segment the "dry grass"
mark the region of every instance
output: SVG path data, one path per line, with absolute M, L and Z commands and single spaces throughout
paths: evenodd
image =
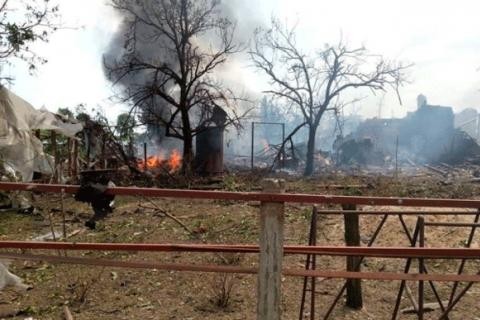
M 11 319 L 23 319 L 28 315 L 38 319 L 60 319 L 64 304 L 69 306 L 75 319 L 241 319 L 255 319 L 256 283 L 254 276 L 237 275 L 231 276 L 157 271 L 153 270 L 102 269 L 93 267 L 14 262 L 13 271 L 35 287 L 24 295 L 8 290 L 0 293 L 0 308 L 15 308 L 23 313 Z M 228 203 L 216 201 L 155 200 L 159 206 L 179 219 L 194 233 L 194 237 L 175 221 L 153 210 L 141 209 L 136 198 L 117 198 L 116 210 L 93 232 L 82 227 L 91 210 L 68 199 L 65 204 L 67 211 L 67 234 L 78 229 L 83 230 L 71 238 L 72 241 L 107 242 L 176 242 L 255 243 L 258 238 L 258 206 L 254 203 Z M 346 194 L 453 197 L 458 198 L 473 198 L 479 191 L 476 185 L 443 185 L 440 179 L 422 178 L 394 180 L 386 177 L 335 177 L 329 176 L 306 180 L 286 177 L 288 190 L 292 192 L 326 192 L 318 187 L 327 184 L 368 184 L 372 187 L 364 189 L 328 191 Z M 365 310 L 354 311 L 338 306 L 334 314 L 334 319 L 388 319 L 399 287 L 397 282 L 363 282 Z M 254 255 L 220 257 L 209 254 L 166 254 L 123 252 L 119 253 L 95 252 L 75 252 L 68 255 L 129 260 L 149 260 L 172 263 L 222 263 L 254 266 L 257 261 Z M 3 212 L 0 216 L 0 239 L 30 239 L 50 231 L 49 222 L 40 216 L 26 216 Z M 302 244 L 307 243 L 310 207 L 299 204 L 286 205 L 286 242 L 290 244 Z M 283 282 L 283 301 L 284 319 L 297 319 L 302 279 L 286 277 Z M 318 244 L 343 244 L 343 223 L 340 216 L 322 216 L 319 222 Z M 427 230 L 427 245 L 432 246 L 461 246 L 467 235 L 468 230 L 450 229 Z M 401 232 L 399 220 L 393 217 L 387 221 L 378 239 L 377 245 L 408 245 L 407 238 Z M 471 319 L 472 314 L 480 314 L 480 292 L 474 286 L 452 315 L 451 319 Z M 339 280 L 325 280 L 317 285 L 318 315 L 323 313 L 343 283 Z M 366 271 L 402 271 L 404 261 L 389 259 L 367 259 L 362 268 Z M 231 176 L 227 180 L 229 190 L 250 190 L 258 187 L 258 178 Z M 379 221 L 380 217 L 361 217 L 362 241 L 366 242 Z M 318 267 L 324 269 L 344 269 L 344 258 L 318 258 Z M 432 272 L 455 272 L 456 262 L 430 261 L 428 266 Z M 286 266 L 300 268 L 304 265 L 304 257 L 288 256 L 285 260 Z M 437 216 L 434 221 L 468 221 L 473 218 Z M 55 229 L 61 232 L 62 218 L 60 213 L 52 213 Z M 40 207 L 53 203 L 51 197 L 40 196 L 35 203 Z M 439 283 L 438 288 L 443 297 L 448 297 L 449 285 Z M 478 270 L 478 263 L 469 263 L 467 270 L 471 272 Z M 429 289 L 426 295 L 427 302 L 435 301 Z M 415 224 L 415 218 L 406 218 L 410 228 Z M 415 319 L 411 314 L 401 319 Z M 438 316 L 438 311 L 426 317 Z M 408 307 L 406 298 L 402 306 Z M 478 247 L 478 237 L 473 244 Z

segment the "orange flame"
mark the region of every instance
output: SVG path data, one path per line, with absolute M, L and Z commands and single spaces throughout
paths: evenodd
M 180 168 L 182 160 L 182 158 L 178 150 L 174 149 L 168 161 L 168 164 L 170 168 L 170 172 L 174 172 L 178 170 Z
M 180 167 L 182 162 L 182 158 L 178 150 L 174 149 L 168 158 L 165 158 L 161 151 L 158 155 L 150 156 L 146 159 L 146 164 L 144 160 L 138 160 L 137 165 L 140 169 L 156 169 L 164 167 L 168 167 L 170 169 L 169 172 L 172 173 L 178 171 Z
M 163 157 L 159 155 L 157 156 L 150 156 L 147 158 L 146 167 L 150 169 L 153 168 L 160 167 L 164 161 Z

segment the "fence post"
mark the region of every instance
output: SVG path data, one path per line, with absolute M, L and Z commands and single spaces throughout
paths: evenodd
M 418 286 L 418 318 L 419 320 L 423 320 L 424 318 L 424 283 L 423 281 L 419 281 Z M 419 247 L 424 247 L 425 243 L 425 221 L 423 216 L 419 216 L 418 218 L 419 234 Z M 419 274 L 425 273 L 424 272 L 424 260 L 423 258 L 419 258 L 418 266 L 419 268 Z
M 255 169 L 254 168 L 254 140 L 255 142 L 254 136 L 255 126 L 254 128 L 255 122 L 252 122 L 251 125 L 251 170 Z
M 345 237 L 346 246 L 361 246 L 360 240 L 359 217 L 358 213 L 344 213 Z M 362 297 L 361 280 L 359 279 L 348 279 L 346 282 L 346 305 L 351 308 L 357 309 L 361 309 L 363 305 Z M 347 271 L 360 271 L 361 267 L 360 261 L 360 257 L 354 256 L 349 256 L 346 258 L 347 264 Z M 342 206 L 343 210 L 356 210 L 356 205 L 348 204 Z
M 257 283 L 257 320 L 279 320 L 281 317 L 281 286 L 283 253 L 284 203 L 276 202 L 262 202 L 260 209 L 260 225 L 259 246 L 260 250 L 259 259 L 259 267 Z M 283 193 L 285 190 L 285 181 L 276 179 L 266 179 L 262 181 L 263 193 Z
M 53 175 L 53 182 L 57 183 L 59 181 L 60 175 L 59 169 L 57 167 L 60 163 L 58 150 L 57 147 L 57 136 L 56 132 L 52 130 L 51 133 L 50 139 L 51 145 L 51 151 L 54 158 Z

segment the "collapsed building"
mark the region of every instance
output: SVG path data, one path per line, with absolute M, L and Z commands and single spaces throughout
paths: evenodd
M 400 161 L 406 161 L 410 163 L 430 163 L 443 162 L 454 164 L 461 162 L 467 159 L 473 159 L 480 155 L 480 148 L 475 139 L 460 128 L 456 128 L 455 123 L 456 116 L 451 107 L 428 104 L 425 96 L 419 95 L 417 99 L 417 109 L 407 114 L 404 118 L 396 119 L 382 119 L 378 118 L 368 119 L 361 123 L 355 132 L 340 141 L 336 141 L 334 148 L 337 155 L 338 162 L 344 164 L 353 163 L 379 165 L 392 161 L 395 157 Z

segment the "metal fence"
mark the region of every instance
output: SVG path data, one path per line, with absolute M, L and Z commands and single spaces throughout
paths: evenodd
M 361 295 L 360 280 L 398 280 L 404 285 L 405 281 L 419 281 L 418 319 L 423 319 L 423 282 L 428 281 L 432 287 L 434 281 L 455 282 L 448 304 L 443 304 L 438 298 L 442 311 L 441 319 L 446 319 L 449 313 L 473 284 L 480 281 L 480 274 L 463 274 L 463 264 L 470 259 L 480 259 L 480 249 L 472 248 L 425 248 L 423 236 L 425 226 L 432 227 L 441 225 L 437 223 L 425 222 L 421 217 L 413 233 L 408 232 L 402 215 L 473 215 L 475 220 L 471 223 L 457 223 L 450 226 L 470 228 L 469 247 L 478 226 L 480 201 L 476 200 L 442 199 L 425 199 L 382 197 L 365 197 L 284 193 L 284 184 L 279 180 L 267 179 L 264 184 L 262 192 L 237 192 L 121 187 L 108 188 L 106 192 L 111 195 L 126 196 L 243 201 L 260 201 L 259 223 L 260 227 L 260 237 L 258 245 L 125 243 L 85 243 L 61 242 L 0 241 L 0 249 L 85 250 L 120 251 L 187 252 L 197 253 L 208 252 L 239 252 L 259 255 L 259 268 L 249 268 L 237 266 L 173 264 L 165 264 L 154 262 L 121 261 L 24 253 L 15 253 L 0 251 L 0 258 L 48 261 L 54 263 L 64 263 L 133 268 L 149 268 L 162 270 L 256 274 L 258 278 L 257 305 L 257 319 L 281 319 L 281 275 L 303 277 L 342 278 L 348 280 L 342 291 L 346 288 L 347 294 L 353 297 L 352 306 L 357 307 L 362 304 Z M 345 234 L 347 246 L 283 245 L 284 216 L 284 204 L 293 202 L 307 204 L 333 204 L 342 205 L 344 210 L 319 210 L 317 214 L 334 214 L 343 215 L 345 219 Z M 322 256 L 347 256 L 347 271 L 283 268 L 283 257 L 287 254 Z M 410 267 L 403 273 L 381 272 L 360 272 L 360 264 L 364 257 L 394 258 L 407 259 L 408 266 L 413 259 L 420 259 L 418 273 L 409 273 Z M 398 217 L 411 243 L 411 247 L 379 247 L 373 246 L 375 239 L 386 220 L 390 216 Z M 0 182 L 0 190 L 9 191 L 25 191 L 53 193 L 75 193 L 80 187 L 73 185 L 64 185 Z M 379 215 L 383 218 L 368 245 L 364 247 L 350 234 L 359 234 L 358 215 Z M 423 263 L 425 259 L 460 259 L 462 266 L 456 274 L 436 274 L 428 273 Z M 442 210 L 430 211 L 417 210 L 401 211 L 364 211 L 356 210 L 356 205 L 446 208 L 464 209 L 460 211 L 446 211 Z M 470 283 L 456 294 L 457 285 L 460 281 Z M 400 291 L 392 318 L 396 320 L 401 293 Z M 341 293 L 330 307 L 325 319 L 329 317 Z

